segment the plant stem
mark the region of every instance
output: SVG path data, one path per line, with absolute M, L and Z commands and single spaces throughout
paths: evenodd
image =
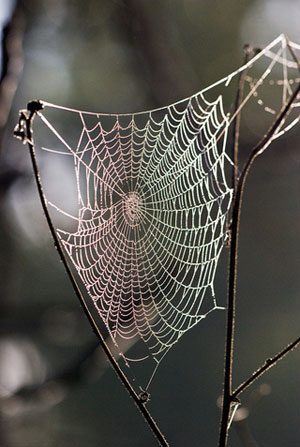
M 66 258 L 54 227 L 47 205 L 41 182 L 35 151 L 33 137 L 32 124 L 34 116 L 43 108 L 42 104 L 38 101 L 33 101 L 28 104 L 28 111 L 22 111 L 18 129 L 14 135 L 23 138 L 23 141 L 28 143 L 31 160 L 34 174 L 42 207 L 50 230 L 54 243 L 73 288 L 88 319 L 112 367 L 133 400 L 142 414 L 145 420 L 162 447 L 168 447 L 168 443 L 159 428 L 157 424 L 150 414 L 141 398 L 136 393 L 117 362 L 113 356 L 92 315 L 86 303 Z M 24 133 L 22 133 L 21 119 L 25 125 Z
M 239 139 L 240 131 L 241 113 L 237 113 L 237 114 L 233 122 L 233 129 L 232 133 L 233 135 L 233 139 L 231 151 L 231 156 L 233 164 L 232 171 L 232 179 L 233 197 L 235 196 L 235 192 L 237 187 L 238 177 L 238 165 Z M 244 87 L 247 71 L 246 69 L 241 72 L 239 76 L 237 94 L 236 96 L 234 112 L 236 113 L 240 108 L 243 97 Z M 250 47 L 247 45 L 245 45 L 244 50 L 244 66 L 248 63 L 250 56 Z
M 257 156 L 265 150 L 272 140 L 276 132 L 284 122 L 291 110 L 291 106 L 297 97 L 300 91 L 300 83 L 280 112 L 272 125 L 266 134 L 258 144 L 253 149 L 238 181 L 235 198 L 234 199 L 232 217 L 231 240 L 229 266 L 229 272 L 227 314 L 227 327 L 225 351 L 224 385 L 223 392 L 223 399 L 219 443 L 219 447 L 224 447 L 227 445 L 228 429 L 228 423 L 232 401 L 239 393 L 232 394 L 232 373 L 233 351 L 234 337 L 235 315 L 236 293 L 237 268 L 238 246 L 238 242 L 240 219 L 241 208 L 244 189 L 247 176 L 252 165 Z M 266 367 L 260 374 L 260 375 L 268 369 Z M 289 348 L 287 352 L 293 348 Z
M 251 376 L 235 389 L 232 393 L 232 399 L 233 399 L 243 392 L 246 389 L 255 381 L 268 370 L 274 366 L 290 352 L 300 345 L 300 337 L 299 337 L 291 343 L 286 346 L 283 350 L 278 353 L 272 358 L 267 359 L 264 364 L 255 371 Z

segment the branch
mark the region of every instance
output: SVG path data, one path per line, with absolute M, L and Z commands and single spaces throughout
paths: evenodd
M 290 352 L 296 348 L 300 345 L 300 336 L 296 340 L 289 344 L 281 351 L 272 358 L 268 358 L 263 365 L 256 370 L 251 376 L 235 389 L 232 394 L 232 399 L 235 398 L 251 385 L 255 381 L 267 371 L 277 364 L 281 360 Z
M 233 132 L 232 130 L 233 138 L 231 150 L 231 157 L 233 162 L 232 173 L 232 179 L 233 197 L 235 196 L 235 192 L 237 187 L 238 177 L 238 162 L 240 127 L 241 116 L 241 112 L 237 113 L 240 108 L 242 101 L 247 70 L 243 70 L 239 75 L 238 86 L 235 104 L 234 113 L 235 117 L 233 123 Z M 244 65 L 246 65 L 250 59 L 251 49 L 249 45 L 244 45 Z
M 230 251 L 229 272 L 228 295 L 227 324 L 225 355 L 224 385 L 223 394 L 223 402 L 219 443 L 219 447 L 224 447 L 227 445 L 228 427 L 228 423 L 233 396 L 232 393 L 232 373 L 233 351 L 234 336 L 235 316 L 236 290 L 237 270 L 238 248 L 238 244 L 240 217 L 243 194 L 246 180 L 250 169 L 255 159 L 269 146 L 277 132 L 283 124 L 292 108 L 292 105 L 298 96 L 300 91 L 300 83 L 280 112 L 272 125 L 266 134 L 258 144 L 253 149 L 239 179 L 237 187 L 236 194 L 233 205 L 231 241 Z M 287 353 L 292 348 L 287 348 Z M 266 368 L 259 374 L 262 375 Z

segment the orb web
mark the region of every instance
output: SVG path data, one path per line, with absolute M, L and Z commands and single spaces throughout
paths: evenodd
M 138 335 L 148 346 L 153 356 L 157 359 L 179 339 L 181 335 L 217 306 L 214 294 L 213 283 L 218 259 L 225 239 L 227 214 L 230 204 L 232 192 L 225 180 L 224 165 L 229 162 L 225 151 L 226 133 L 218 140 L 221 131 L 226 129 L 228 121 L 223 110 L 221 96 L 214 102 L 207 101 L 201 93 L 178 105 L 170 106 L 163 110 L 123 116 L 111 115 L 109 126 L 104 127 L 102 115 L 89 117 L 89 127 L 85 113 L 79 112 L 82 128 L 76 147 L 66 146 L 73 159 L 77 183 L 79 211 L 76 231 L 57 230 L 62 244 L 114 341 L 118 336 L 129 339 Z M 41 119 L 50 126 L 43 114 Z
M 287 56 L 285 38 L 280 36 L 247 64 L 228 76 L 189 98 L 166 107 L 146 112 L 127 114 L 104 114 L 78 111 L 44 102 L 45 110 L 37 114 L 39 119 L 52 133 L 58 144 L 48 147 L 41 145 L 41 149 L 55 156 L 66 156 L 71 160 L 77 191 L 77 215 L 71 215 L 46 196 L 48 206 L 75 222 L 75 226 L 56 228 L 62 245 L 113 341 L 117 346 L 119 339 L 130 340 L 137 337 L 144 342 L 157 364 L 182 335 L 219 306 L 215 297 L 214 282 L 219 257 L 227 236 L 227 222 L 233 193 L 226 177 L 232 163 L 226 152 L 228 128 L 236 116 L 252 98 L 257 106 L 272 115 L 280 110 L 298 76 L 297 63 Z M 249 70 L 245 79 L 249 87 L 241 106 L 236 112 L 224 112 L 223 97 L 217 94 L 213 100 L 207 98 L 216 86 L 222 85 L 227 88 L 234 77 L 245 69 Z M 46 115 L 46 109 L 59 110 L 76 115 L 79 134 L 77 141 L 69 142 Z M 267 83 L 283 89 L 278 104 L 269 105 L 262 94 Z M 273 139 L 286 132 L 300 120 L 298 115 L 284 123 Z M 251 74 L 251 68 L 262 61 L 259 76 Z M 296 51 L 299 46 L 290 43 Z

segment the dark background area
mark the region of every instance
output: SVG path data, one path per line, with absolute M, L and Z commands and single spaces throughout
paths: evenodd
M 36 98 L 74 108 L 106 112 L 121 112 L 147 110 L 174 102 L 198 91 L 236 69 L 243 62 L 243 44 L 264 45 L 284 31 L 295 42 L 300 42 L 299 20 L 300 2 L 281 0 L 246 1 L 147 0 L 26 1 L 16 2 L 2 0 L 0 8 L 2 26 L 9 24 L 2 35 L 6 46 L 2 51 L 2 79 L 0 93 L 0 141 L 1 145 L 0 198 L 1 296 L 0 311 L 0 446 L 7 447 L 155 446 L 156 442 L 131 400 L 100 352 L 95 350 L 96 340 L 82 312 L 51 240 L 33 179 L 27 148 L 12 137 L 19 110 L 25 107 L 28 101 Z M 237 307 L 236 340 L 233 381 L 236 386 L 262 363 L 299 335 L 300 299 L 299 241 L 300 227 L 300 167 L 299 126 L 275 143 L 255 162 L 246 187 L 241 226 Z M 217 445 L 219 418 L 218 397 L 221 393 L 225 324 L 225 312 L 215 312 L 182 337 L 161 364 L 152 386 L 149 408 L 172 446 Z M 242 395 L 242 408 L 230 434 L 229 446 L 293 447 L 300 443 L 300 351 L 295 350 Z M 225 249 L 217 272 L 216 295 L 221 305 L 226 303 L 227 253 Z M 260 136 L 252 123 L 241 136 L 243 158 Z M 254 443 L 240 440 L 246 434 Z

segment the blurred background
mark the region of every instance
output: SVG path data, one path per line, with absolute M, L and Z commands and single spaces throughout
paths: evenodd
M 300 44 L 299 16 L 300 0 L 230 0 L 226 2 L 198 0 L 39 0 L 0 0 L 0 24 L 2 32 L 0 94 L 0 235 L 1 257 L 0 280 L 0 446 L 7 447 L 155 446 L 156 442 L 134 405 L 97 347 L 97 341 L 78 303 L 52 242 L 38 198 L 26 147 L 12 137 L 19 111 L 33 98 L 80 109 L 107 112 L 121 112 L 146 110 L 168 104 L 190 95 L 228 74 L 243 63 L 243 44 L 265 45 L 283 32 Z M 271 146 L 254 164 L 246 188 L 241 225 L 234 374 L 233 381 L 236 386 L 269 357 L 299 336 L 300 292 L 300 199 L 300 128 L 296 127 Z M 222 390 L 225 312 L 216 312 L 182 337 L 161 364 L 151 388 L 150 410 L 172 446 L 217 446 L 220 411 L 216 403 Z M 241 396 L 242 406 L 230 433 L 229 446 L 276 447 L 300 445 L 300 353 L 298 348 Z M 260 137 L 261 122 L 252 123 L 241 135 L 241 154 L 244 158 Z M 226 304 L 227 251 L 224 250 L 217 274 L 216 291 L 218 302 Z

